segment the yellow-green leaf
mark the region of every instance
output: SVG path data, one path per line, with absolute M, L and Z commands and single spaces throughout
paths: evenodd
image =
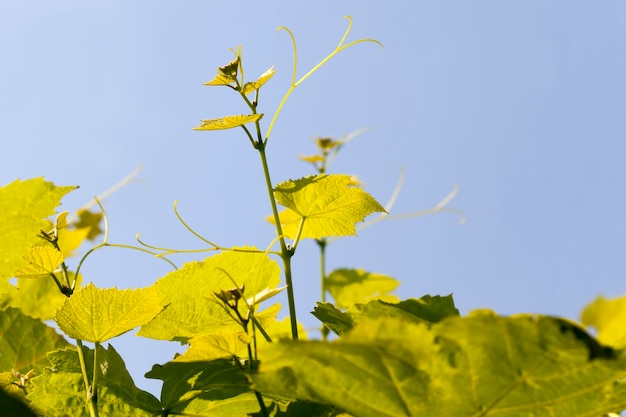
M 581 320 L 584 325 L 594 327 L 598 333 L 598 340 L 602 343 L 620 349 L 626 348 L 626 297 L 622 297 L 614 299 L 606 299 L 603 297 L 599 297 L 585 308 L 582 313 Z
M 335 301 L 335 306 L 339 308 L 347 308 L 356 303 L 364 303 L 372 299 L 379 299 L 389 302 L 397 302 L 399 298 L 388 293 L 392 291 L 399 285 L 398 281 L 391 277 L 376 273 L 368 272 L 362 269 L 348 269 L 342 268 L 334 271 L 329 274 L 326 279 L 326 288 L 333 297 Z
M 239 356 L 247 347 L 251 340 L 251 337 L 243 331 L 237 332 L 227 332 L 211 334 L 207 334 L 194 337 L 189 340 L 190 346 L 185 353 L 175 358 L 176 362 L 210 361 L 215 359 Z
M 233 311 L 224 304 L 217 295 L 235 288 L 243 289 L 243 298 L 238 300 L 238 310 L 242 317 L 247 317 L 248 311 L 245 300 L 252 297 L 258 300 L 257 294 L 264 294 L 267 289 L 276 288 L 280 281 L 280 269 L 275 261 L 262 252 L 255 252 L 253 247 L 236 248 L 251 252 L 237 251 L 225 252 L 208 257 L 203 262 L 189 262 L 179 269 L 170 273 L 156 282 L 155 286 L 163 302 L 168 308 L 160 315 L 140 329 L 137 335 L 162 340 L 184 340 L 204 334 L 239 330 L 242 326 L 232 318 Z M 256 318 L 263 323 L 273 321 L 281 305 L 273 305 L 263 311 L 255 313 Z
M 274 193 L 277 201 L 295 213 L 281 213 L 281 224 L 284 235 L 293 239 L 297 234 L 303 218 L 304 223 L 300 237 L 317 239 L 329 237 L 356 235 L 356 223 L 363 221 L 365 217 L 374 212 L 385 212 L 384 208 L 371 196 L 360 188 L 351 186 L 351 176 L 339 174 L 329 175 L 323 174 L 284 182 L 275 187 Z
M 9 306 L 16 307 L 20 309 L 26 314 L 34 318 L 38 318 L 42 320 L 53 320 L 57 311 L 68 298 L 60 292 L 58 287 L 52 278 L 49 276 L 46 278 L 38 279 L 18 278 L 16 287 L 20 290 L 12 294 L 7 294 L 6 299 Z M 74 273 L 70 272 L 69 275 L 70 282 L 74 281 Z M 78 278 L 77 285 L 81 283 L 81 274 Z
M 247 83 L 244 85 L 243 92 L 246 95 L 254 91 L 259 89 L 268 81 L 272 78 L 276 71 L 275 71 L 274 67 L 271 67 L 259 77 L 256 81 Z
M 30 253 L 23 258 L 29 263 L 15 272 L 15 276 L 19 278 L 51 278 L 51 275 L 64 260 L 63 254 L 58 250 L 51 246 L 35 246 L 31 248 Z
M 56 314 L 56 321 L 62 331 L 67 335 L 72 338 L 101 343 L 144 324 L 154 318 L 163 309 L 161 301 L 154 286 L 135 290 L 99 289 L 91 283 L 82 288 L 66 301 Z
M 37 235 L 47 227 L 46 218 L 54 213 L 54 208 L 59 205 L 62 196 L 77 187 L 57 187 L 53 183 L 44 181 L 42 177 L 29 180 L 18 180 L 0 188 L 0 293 L 14 289 L 5 279 L 13 277 L 14 272 L 28 263 L 22 258 L 29 253 L 32 246 L 42 241 Z
M 237 115 L 227 116 L 217 119 L 212 119 L 202 120 L 200 125 L 192 129 L 195 130 L 222 130 L 234 128 L 240 126 L 260 120 L 263 114 L 257 113 L 259 114 L 241 115 Z

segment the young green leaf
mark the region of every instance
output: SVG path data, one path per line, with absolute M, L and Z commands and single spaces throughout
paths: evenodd
M 254 393 L 250 390 L 248 381 L 238 365 L 232 360 L 220 359 L 211 361 L 181 362 L 170 362 L 163 365 L 154 365 L 151 371 L 146 374 L 147 378 L 163 380 L 162 399 L 163 407 L 173 414 L 221 417 L 244 416 L 260 409 Z
M 352 329 L 355 323 L 350 315 L 340 310 L 330 303 L 320 303 L 318 302 L 312 313 L 318 319 L 327 327 L 338 335 L 340 335 Z
M 243 94 L 247 95 L 254 91 L 258 90 L 268 81 L 272 78 L 276 71 L 273 66 L 265 72 L 254 82 L 250 82 L 245 84 L 243 90 Z
M 393 278 L 385 275 L 368 272 L 362 269 L 350 269 L 343 268 L 332 271 L 326 278 L 326 288 L 332 296 L 335 301 L 336 308 L 347 308 L 358 302 L 362 303 L 374 299 L 381 299 L 388 302 L 394 302 L 399 301 L 397 297 L 390 294 L 400 283 Z
M 292 240 L 296 236 L 300 227 L 301 220 L 304 219 L 304 225 L 301 234 L 302 238 L 320 239 L 327 237 L 334 237 L 356 235 L 356 223 L 363 221 L 366 216 L 375 212 L 385 212 L 384 208 L 372 197 L 360 188 L 351 186 L 351 177 L 347 175 L 336 174 L 328 175 L 323 174 L 284 182 L 276 186 L 274 192 L 277 202 L 297 214 L 295 219 L 291 216 L 286 216 L 281 212 L 281 221 L 283 233 Z
M 236 115 L 221 117 L 223 118 L 202 120 L 200 125 L 192 129 L 194 130 L 222 130 L 229 129 L 244 125 L 248 123 L 258 122 L 264 114 L 258 113 L 257 114 L 243 115 Z
M 606 299 L 603 297 L 599 297 L 585 308 L 582 313 L 581 320 L 584 325 L 594 327 L 598 333 L 598 340 L 602 343 L 618 349 L 622 349 L 626 348 L 626 328 L 623 323 L 626 323 L 626 297 L 622 297 L 614 299 Z
M 44 181 L 41 177 L 23 181 L 19 180 L 0 188 L 0 294 L 13 289 L 6 279 L 13 277 L 14 272 L 28 263 L 22 258 L 29 253 L 32 246 L 42 241 L 37 235 L 46 227 L 46 218 L 54 213 L 54 208 L 58 206 L 62 197 L 77 187 L 57 187 L 53 183 Z
M 261 252 L 255 253 L 252 247 L 239 248 L 250 252 L 230 251 L 211 256 L 200 262 L 189 262 L 179 269 L 158 280 L 154 285 L 163 303 L 169 307 L 153 320 L 141 328 L 137 335 L 163 340 L 184 340 L 198 335 L 241 330 L 241 325 L 233 319 L 232 313 L 215 294 L 235 288 L 244 288 L 243 299 L 249 298 L 263 292 L 277 287 L 280 281 L 280 270 L 276 262 Z M 263 323 L 273 321 L 281 305 L 275 305 L 254 315 Z M 249 311 L 244 300 L 238 300 L 238 309 L 242 317 L 246 317 Z
M 83 417 L 89 415 L 85 405 L 85 387 L 81 371 L 81 367 L 77 351 L 73 348 L 54 351 L 49 353 L 48 358 L 51 364 L 42 375 L 33 379 L 34 391 L 27 397 L 40 410 L 47 416 Z M 138 417 L 154 417 L 161 416 L 162 405 L 154 396 L 137 388 L 127 370 L 123 360 L 111 345 L 106 349 L 98 344 L 97 351 L 98 365 L 96 371 L 98 375 L 98 386 L 97 390 L 98 406 L 98 416 L 105 417 L 131 416 Z M 83 347 L 89 382 L 93 377 L 94 350 Z
M 62 305 L 56 315 L 56 321 L 60 329 L 70 337 L 86 341 L 102 343 L 112 338 L 131 330 L 148 322 L 161 312 L 163 308 L 162 303 L 154 286 L 135 290 L 99 289 L 91 283 L 78 291 Z
M 19 278 L 46 278 L 51 279 L 51 276 L 64 260 L 63 254 L 55 248 L 47 245 L 48 246 L 36 246 L 32 247 L 30 253 L 23 257 L 29 263 L 15 272 L 15 276 Z

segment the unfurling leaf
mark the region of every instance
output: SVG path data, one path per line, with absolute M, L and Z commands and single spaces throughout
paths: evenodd
M 194 130 L 222 130 L 234 128 L 240 126 L 260 120 L 263 114 L 258 113 L 258 114 L 226 116 L 218 119 L 212 119 L 202 120 L 200 125 L 192 129 Z
M 237 57 L 232 61 L 226 65 L 218 68 L 218 72 L 215 78 L 210 81 L 202 84 L 208 86 L 228 86 L 235 83 L 237 76 L 240 63 L 240 58 L 239 53 Z
M 64 260 L 62 253 L 58 250 L 51 246 L 33 246 L 29 254 L 23 258 L 29 263 L 15 272 L 15 276 L 19 278 L 50 278 L 57 268 Z
M 70 337 L 87 341 L 101 343 L 144 324 L 151 320 L 162 311 L 163 307 L 160 299 L 154 286 L 135 290 L 99 289 L 91 283 L 75 293 L 63 305 L 56 314 L 56 321 L 62 331 Z
M 273 66 L 259 77 L 256 81 L 247 83 L 244 85 L 243 92 L 246 95 L 261 88 L 267 81 L 272 78 L 276 71 Z
M 351 186 L 351 176 L 338 174 L 330 175 L 323 174 L 284 182 L 276 186 L 274 194 L 279 203 L 293 212 L 284 212 L 280 214 L 282 228 L 284 235 L 292 239 L 296 236 L 303 218 L 304 222 L 301 234 L 301 238 L 308 238 L 319 239 L 329 237 L 356 235 L 356 223 L 363 221 L 366 216 L 375 212 L 385 212 L 384 208 L 371 196 L 360 188 Z

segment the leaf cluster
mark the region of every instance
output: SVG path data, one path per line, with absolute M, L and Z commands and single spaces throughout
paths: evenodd
M 345 267 L 326 273 L 325 250 L 336 239 L 357 234 L 358 226 L 372 213 L 386 219 L 396 195 L 383 207 L 353 175 L 327 173 L 330 163 L 350 139 L 317 138 L 317 154 L 300 158 L 314 167 L 314 175 L 273 184 L 265 154 L 272 127 L 285 102 L 295 88 L 340 51 L 371 39 L 345 43 L 352 20 L 338 46 L 312 70 L 297 79 L 295 38 L 287 28 L 294 45 L 294 70 L 290 88 L 265 131 L 261 128 L 262 113 L 258 112 L 260 91 L 276 72 L 273 67 L 251 82 L 245 80 L 241 49 L 233 50 L 235 58 L 219 68 L 215 77 L 204 85 L 227 87 L 238 93 L 251 113 L 203 120 L 196 130 L 241 128 L 260 157 L 272 213 L 267 219 L 276 228 L 276 237 L 265 250 L 250 246 L 222 247 L 199 235 L 175 212 L 182 225 L 208 246 L 209 257 L 186 264 L 173 270 L 148 287 L 132 289 L 104 288 L 83 280 L 79 270 L 91 253 L 112 245 L 143 251 L 159 258 L 187 251 L 151 246 L 139 241 L 140 247 L 108 242 L 108 224 L 104 211 L 55 212 L 64 195 L 77 187 L 58 186 L 41 178 L 14 182 L 0 188 L 0 404 L 2 416 L 318 416 L 388 416 L 601 417 L 626 409 L 626 298 L 596 300 L 583 311 L 580 323 L 560 318 L 529 314 L 504 317 L 486 309 L 461 317 L 452 296 L 427 295 L 400 301 L 393 293 L 400 281 L 377 272 Z M 312 313 L 320 321 L 322 340 L 309 339 L 297 318 L 291 262 L 302 239 L 314 239 L 320 249 L 322 294 Z M 138 389 L 111 340 L 138 327 L 137 336 L 184 345 L 185 352 L 153 366 L 144 376 L 164 382 L 159 398 Z M 288 317 L 279 320 L 282 304 L 268 300 L 286 291 Z M 82 246 L 98 238 L 103 239 L 77 258 Z M 431 211 L 441 211 L 454 195 L 448 196 Z M 63 335 L 48 324 L 51 319 Z

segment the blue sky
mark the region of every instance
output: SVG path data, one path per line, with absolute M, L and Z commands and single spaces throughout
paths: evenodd
M 280 25 L 291 27 L 299 46 L 299 74 L 303 74 L 336 46 L 346 27 L 343 15 L 353 15 L 354 23 L 349 40 L 373 36 L 385 47 L 362 44 L 339 55 L 294 93 L 275 127 L 268 150 L 274 183 L 310 174 L 310 168 L 295 157 L 315 152 L 312 139 L 319 135 L 337 137 L 365 127 L 370 129 L 351 142 L 331 166 L 331 171 L 359 175 L 369 193 L 384 203 L 390 197 L 402 167 L 406 175 L 404 188 L 393 211 L 399 214 L 432 207 L 458 183 L 461 191 L 451 205 L 467 212 L 464 226 L 453 213 L 379 224 L 329 246 L 328 268 L 359 267 L 393 276 L 403 281 L 398 293 L 402 298 L 452 293 L 461 312 L 489 307 L 503 314 L 533 312 L 577 318 L 582 307 L 598 295 L 617 296 L 626 293 L 624 255 L 626 241 L 624 147 L 626 128 L 626 6 L 623 2 L 541 1 L 509 2 L 485 1 L 397 2 L 394 8 L 375 1 L 252 2 L 68 0 L 54 2 L 25 0 L 0 4 L 0 138 L 2 145 L 1 184 L 42 175 L 60 185 L 81 185 L 65 200 L 63 208 L 73 210 L 110 187 L 140 164 L 144 167 L 136 180 L 106 200 L 112 242 L 132 243 L 137 232 L 149 243 L 181 248 L 202 247 L 175 220 L 172 208 L 175 199 L 184 218 L 202 234 L 224 246 L 250 244 L 264 247 L 273 239 L 273 229 L 262 220 L 269 213 L 258 157 L 240 131 L 200 132 L 190 130 L 202 119 L 240 113 L 246 109 L 227 89 L 202 87 L 232 56 L 228 49 L 243 45 L 244 69 L 251 78 L 274 65 L 278 73 L 261 93 L 261 111 L 266 113 L 265 127 L 287 87 L 292 68 L 292 49 L 287 33 L 273 30 Z M 110 249 L 95 254 L 82 269 L 87 278 L 102 287 L 134 288 L 147 285 L 169 271 L 167 265 L 139 254 Z M 138 385 L 156 392 L 158 385 L 140 378 L 153 364 L 167 362 L 177 347 L 126 336 L 112 342 L 126 359 Z M 319 297 L 316 245 L 305 241 L 294 260 L 295 290 L 301 319 L 308 327 L 316 324 L 308 314 Z

